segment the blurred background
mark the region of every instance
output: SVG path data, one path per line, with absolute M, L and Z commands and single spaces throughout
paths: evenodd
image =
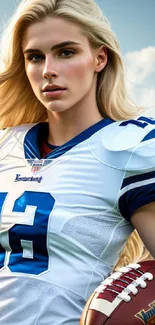
M 141 105 L 147 109 L 145 113 L 146 115 L 155 117 L 155 0 L 95 0 L 100 7 L 105 16 L 107 17 L 111 24 L 112 28 L 116 35 L 121 47 L 126 68 L 126 81 L 129 93 L 131 98 L 137 105 Z M 21 0 L 7 0 L 3 1 L 1 0 L 0 13 L 0 19 L 1 23 L 0 28 L 0 33 L 2 33 L 3 27 Z

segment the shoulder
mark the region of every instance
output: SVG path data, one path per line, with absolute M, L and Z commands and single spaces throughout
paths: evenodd
M 131 217 L 135 210 L 155 200 L 155 157 L 154 153 L 155 149 L 155 119 L 145 117 L 141 117 L 136 120 L 131 120 L 123 122 L 116 127 L 118 133 L 117 140 L 121 141 L 121 147 L 119 143 L 110 147 L 111 152 L 118 152 L 122 160 L 127 153 L 130 153 L 129 159 L 126 163 L 125 170 L 123 177 L 122 182 L 119 193 L 119 208 L 121 213 L 126 219 L 130 220 Z M 124 128 L 124 131 L 119 131 L 120 127 Z
M 27 132 L 31 129 L 34 124 L 25 124 L 27 125 L 22 125 L 14 127 L 7 128 L 2 130 L 0 130 L 0 154 L 1 158 L 9 153 L 16 144 L 22 136 L 24 137 Z
M 36 124 L 24 124 L 22 125 L 17 126 L 13 127 L 10 127 L 3 129 L 0 130 L 0 139 L 1 143 L 4 139 L 11 137 L 9 136 L 18 135 L 16 134 L 20 135 L 26 132 L 34 126 Z
M 103 135 L 102 142 L 107 149 L 112 152 L 117 152 L 120 157 L 126 164 L 125 169 L 130 170 L 146 170 L 155 167 L 155 156 L 151 154 L 155 149 L 155 120 L 152 118 L 144 117 L 140 117 L 136 120 L 129 120 L 121 122 L 114 123 L 112 128 L 107 131 L 109 136 Z
M 152 150 L 155 146 L 155 121 L 153 118 L 143 117 L 138 117 L 140 118 L 123 121 L 117 121 L 110 124 L 102 128 L 91 141 L 91 149 L 94 154 L 99 160 L 108 165 L 117 169 L 126 170 L 126 169 L 131 170 L 147 169 L 150 165 L 154 166 L 155 162 L 154 163 L 155 158 L 152 154 Z
M 155 120 L 152 118 L 150 118 L 142 116 L 137 119 L 133 119 L 124 121 L 115 122 L 104 129 L 103 128 L 102 137 L 102 143 L 104 147 L 111 151 L 121 151 L 128 150 L 135 147 L 146 140 L 146 141 L 155 138 Z

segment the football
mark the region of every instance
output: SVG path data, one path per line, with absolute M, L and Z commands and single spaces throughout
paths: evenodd
M 140 262 L 139 264 L 130 264 L 126 267 L 122 267 L 119 271 L 112 274 L 106 279 L 101 284 L 93 293 L 88 300 L 83 311 L 79 325 L 145 325 L 143 324 L 150 325 L 155 324 L 155 260 L 154 260 Z

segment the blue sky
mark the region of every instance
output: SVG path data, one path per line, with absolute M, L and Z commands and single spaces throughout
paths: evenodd
M 101 8 L 103 12 L 107 17 L 111 23 L 112 27 L 119 39 L 122 49 L 123 53 L 134 50 L 140 50 L 140 49 L 151 45 L 155 45 L 155 0 L 99 0 L 95 2 L 97 2 Z
M 110 22 L 113 30 L 115 32 L 120 43 L 126 67 L 126 72 L 127 86 L 131 97 L 135 102 L 148 108 L 153 107 L 148 110 L 148 115 L 155 115 L 155 0 L 96 0 L 97 4 L 99 5 L 103 12 Z M 6 22 L 7 18 L 11 15 L 17 4 L 21 0 L 6 0 L 1 2 L 0 19 L 1 20 Z M 0 31 L 1 33 L 1 26 Z

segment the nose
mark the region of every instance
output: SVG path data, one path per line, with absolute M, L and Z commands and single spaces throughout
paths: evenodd
M 42 75 L 44 77 L 42 78 L 49 79 L 53 77 L 55 78 L 58 77 L 58 72 L 56 67 L 56 63 L 53 62 L 55 61 L 51 59 L 53 58 L 48 58 L 50 57 L 46 58 L 44 67 Z

